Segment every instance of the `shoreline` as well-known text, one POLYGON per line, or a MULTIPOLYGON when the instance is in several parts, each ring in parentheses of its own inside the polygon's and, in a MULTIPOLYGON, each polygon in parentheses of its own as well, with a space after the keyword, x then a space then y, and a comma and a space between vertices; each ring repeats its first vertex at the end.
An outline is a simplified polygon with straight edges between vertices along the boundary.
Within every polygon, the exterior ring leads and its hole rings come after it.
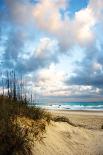
POLYGON ((62 111, 66 112, 64 111, 73 112, 94 112, 92 113, 96 112, 99 113, 99 112, 103 113, 103 110, 73 110, 69 109, 71 110, 67 109, 63 110, 65 109, 47 109, 43 108, 46 110, 53 111, 62 111))
POLYGON ((59 110, 63 111, 61 110, 66 111, 93 111, 98 112, 96 111, 100 112, 103 112, 103 104, 101 105, 85 105, 87 106, 81 105, 61 105, 55 104, 57 105, 35 105, 38 107, 49 110, 59 110))
POLYGON ((55 109, 44 109, 52 113, 59 113, 63 114, 64 113, 68 114, 81 115, 90 115, 95 116, 93 115, 98 116, 103 116, 103 111, 93 110, 69 110, 55 109))

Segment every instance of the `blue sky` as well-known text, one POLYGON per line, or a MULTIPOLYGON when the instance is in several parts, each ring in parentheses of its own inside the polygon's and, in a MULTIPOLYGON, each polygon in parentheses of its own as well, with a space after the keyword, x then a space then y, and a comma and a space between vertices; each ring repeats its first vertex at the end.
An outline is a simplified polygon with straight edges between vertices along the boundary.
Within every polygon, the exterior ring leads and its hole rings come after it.
POLYGON ((0 63, 0 69, 4 71, 9 70, 16 70, 17 74, 22 74, 25 78, 27 85, 27 90, 31 90, 37 93, 39 97, 50 98, 59 98, 59 97, 65 101, 65 99, 69 101, 74 100, 74 101, 81 100, 85 101, 98 100, 103 100, 103 50, 103 41, 102 37, 103 29, 102 31, 103 23, 103 0, 38 0, 34 1, 28 0, 1 0, 0 3, 0 63))
POLYGON ((69 11, 73 14, 78 11, 82 9, 87 7, 89 0, 71 0, 67 3, 69 3, 69 11))

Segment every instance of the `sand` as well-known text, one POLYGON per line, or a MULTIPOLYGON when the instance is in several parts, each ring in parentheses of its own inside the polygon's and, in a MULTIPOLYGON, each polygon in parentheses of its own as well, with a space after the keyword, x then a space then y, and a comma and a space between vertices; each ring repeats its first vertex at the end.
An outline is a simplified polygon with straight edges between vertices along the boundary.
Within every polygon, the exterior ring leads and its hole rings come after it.
POLYGON ((53 116, 64 116, 68 118, 69 118, 69 120, 75 124, 76 124, 77 127, 75 127, 65 122, 57 122, 51 121, 51 123, 48 127, 47 125, 46 132, 43 136, 44 136, 43 142, 36 142, 33 148, 33 154, 36 155, 103 155, 103 129, 101 129, 101 127, 103 124, 103 112, 91 112, 83 111, 85 112, 79 111, 80 112, 74 111, 56 111, 52 110, 51 112, 53 116))

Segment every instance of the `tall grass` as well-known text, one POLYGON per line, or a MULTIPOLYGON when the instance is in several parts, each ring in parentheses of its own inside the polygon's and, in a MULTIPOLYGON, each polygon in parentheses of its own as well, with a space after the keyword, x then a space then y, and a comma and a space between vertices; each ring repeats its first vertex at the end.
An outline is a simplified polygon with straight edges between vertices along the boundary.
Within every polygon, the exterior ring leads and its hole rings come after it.
POLYGON ((3 81, 3 92, 1 96, 0 94, 0 155, 31 155, 32 153, 32 146, 34 145, 34 141, 37 140, 42 141, 43 139, 43 133, 45 132, 46 124, 49 124, 51 119, 51 115, 49 113, 42 109, 38 108, 34 106, 30 107, 29 104, 29 102, 25 95, 23 94, 24 90, 23 89, 23 85, 19 84, 21 87, 18 91, 17 87, 18 89, 18 83, 16 79, 15 72, 12 73, 12 76, 11 74, 7 72, 6 83, 6 85, 5 86, 3 81), (5 95, 4 90, 6 86, 7 92, 5 95))

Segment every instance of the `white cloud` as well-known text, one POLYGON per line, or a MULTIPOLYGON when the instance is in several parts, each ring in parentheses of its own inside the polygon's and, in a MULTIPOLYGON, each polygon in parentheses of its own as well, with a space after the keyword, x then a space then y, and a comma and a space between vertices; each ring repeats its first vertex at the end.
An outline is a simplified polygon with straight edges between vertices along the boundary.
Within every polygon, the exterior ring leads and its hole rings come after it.
MULTIPOLYGON (((19 59, 17 62, 20 69, 27 70, 24 72, 29 72, 43 68, 48 67, 48 69, 39 70, 37 81, 36 85, 38 90, 41 91, 45 95, 58 95, 62 96, 62 95, 66 96, 74 94, 74 95, 86 94, 92 93, 99 92, 99 90, 95 88, 86 86, 68 86, 63 83, 66 77, 67 69, 63 68, 65 69, 62 71, 55 70, 55 66, 49 66, 52 62, 57 62, 58 50, 63 51, 71 52, 75 56, 75 60, 80 61, 86 59, 86 63, 83 62, 82 65, 88 64, 84 69, 84 70, 90 67, 90 71, 92 69, 97 72, 100 70, 103 71, 103 67, 100 63, 96 62, 93 65, 87 57, 91 51, 96 53, 96 50, 92 51, 90 47, 94 47, 97 39, 96 34, 94 28, 100 21, 103 25, 103 0, 90 0, 90 1, 87 7, 75 13, 74 17, 70 18, 67 14, 66 8, 67 6, 67 0, 41 0, 37 3, 32 5, 32 3, 22 3, 19 1, 8 0, 7 3, 12 23, 19 27, 20 33, 25 32, 23 37, 20 35, 16 38, 14 34, 11 44, 8 45, 7 52, 11 52, 11 45, 14 41, 14 39, 17 44, 19 40, 24 42, 20 46, 23 48, 29 33, 32 25, 33 31, 38 32, 40 31, 41 35, 36 48, 34 43, 34 50, 30 55, 26 52, 22 53, 19 45, 14 45, 17 52, 17 57, 25 59, 19 59), (72 47, 78 46, 84 49, 83 53, 85 52, 81 58, 81 54, 79 47, 77 53, 72 47), (61 17, 60 9, 64 9, 64 18, 61 17), (80 53, 77 57, 78 51, 80 53), (20 55, 18 57, 18 52, 20 55)), ((96 58, 94 54, 93 61, 96 61, 96 58)), ((62 54, 58 57, 62 60, 62 54)), ((78 64, 73 64, 74 67, 78 64)), ((66 68, 70 68, 67 65, 66 68)), ((75 69, 73 68, 72 72, 75 69)), ((14 48, 13 51, 14 53, 14 48)), ((15 53, 14 54, 15 57, 15 53)))
POLYGON ((95 17, 98 21, 98 22, 102 20, 103 20, 103 1, 101 0, 90 0, 89 7, 93 12, 95 17))
POLYGON ((93 64, 93 68, 94 72, 101 71, 102 71, 103 68, 101 64, 94 62, 93 64))
POLYGON ((61 91, 67 87, 64 85, 64 80, 66 76, 64 72, 65 71, 57 71, 54 64, 52 64, 48 69, 44 69, 39 72, 37 76, 36 86, 39 88, 41 88, 41 92, 42 92, 44 96, 53 95, 56 93, 58 93, 58 90, 62 90, 61 91))
MULTIPOLYGON (((88 6, 88 7, 77 12, 76 13, 74 19, 70 19, 69 16, 68 18, 65 12, 64 20, 62 20, 60 12, 61 5, 56 5, 58 4, 54 1, 48 0, 43 0, 39 3, 37 4, 33 11, 34 20, 41 30, 46 31, 53 35, 57 38, 60 43, 60 45, 67 49, 68 48, 74 44, 78 44, 77 43, 81 45, 82 44, 90 42, 94 39, 94 35, 92 29, 92 27, 96 24, 97 20, 94 13, 94 9, 92 7, 91 2, 88 6)), ((63 3, 63 7, 67 8, 66 7, 66 0, 64 0, 63 3)))
POLYGON ((94 36, 93 32, 92 31, 92 27, 95 25, 96 21, 93 14, 92 10, 90 8, 86 8, 86 9, 81 10, 75 14, 75 24, 76 26, 74 27, 77 27, 77 39, 80 43, 84 42, 83 43, 87 42, 87 43, 92 41, 94 36))
POLYGON ((58 55, 58 45, 57 41, 46 37, 45 38, 41 38, 39 44, 36 49, 35 51, 36 53, 34 54, 38 57, 42 57, 40 58, 47 57, 51 57, 49 56, 56 54, 54 55, 58 55))

